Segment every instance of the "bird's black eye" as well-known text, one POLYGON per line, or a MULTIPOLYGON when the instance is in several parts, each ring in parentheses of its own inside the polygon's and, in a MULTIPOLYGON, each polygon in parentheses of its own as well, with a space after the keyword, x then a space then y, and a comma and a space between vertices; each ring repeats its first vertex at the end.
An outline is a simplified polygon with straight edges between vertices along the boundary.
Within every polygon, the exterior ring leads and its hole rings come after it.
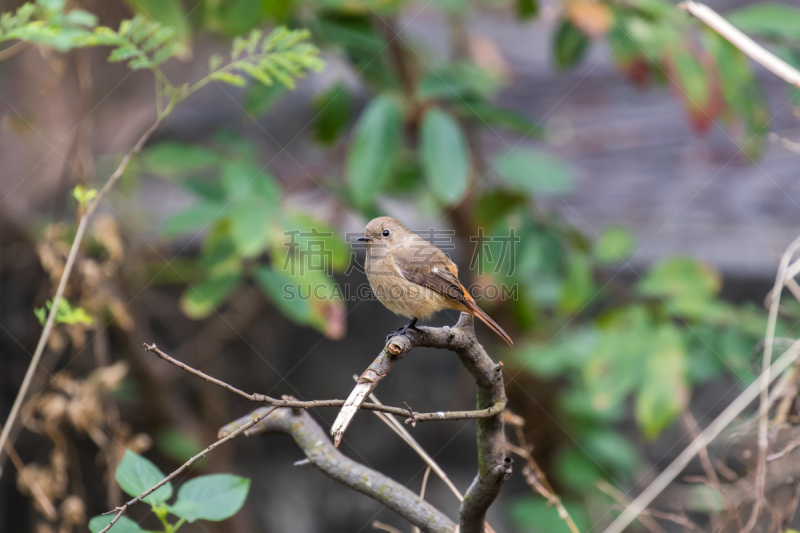
POLYGON ((388 237, 390 235, 390 231, 387 229, 388 230, 384 230, 382 234, 384 235, 382 236, 388 237))

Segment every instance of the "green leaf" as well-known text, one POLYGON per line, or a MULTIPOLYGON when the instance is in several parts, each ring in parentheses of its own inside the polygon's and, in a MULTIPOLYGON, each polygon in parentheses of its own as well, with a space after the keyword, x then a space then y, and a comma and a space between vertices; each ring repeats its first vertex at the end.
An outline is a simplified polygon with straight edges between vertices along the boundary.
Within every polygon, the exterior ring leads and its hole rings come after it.
MULTIPOLYGON (((109 533, 146 533, 136 522, 124 515, 110 528, 109 533)), ((111 515, 94 517, 89 521, 88 528, 93 533, 98 533, 101 531, 114 519, 115 515, 111 515)))
POLYGON ((672 324, 664 324, 659 327, 657 334, 653 340, 653 351, 647 360, 645 375, 635 401, 635 417, 645 437, 652 440, 666 427, 674 421, 688 407, 689 391, 687 380, 687 357, 680 332, 672 324))
MULTIPOLYGON (((77 307, 73 308, 65 298, 61 298, 59 302, 58 308, 55 316, 54 323, 64 323, 72 325, 83 323, 90 325, 93 323, 93 320, 84 309, 77 307)), ((34 314, 43 326, 46 321, 47 314, 52 308, 52 300, 47 300, 45 303, 47 311, 46 312, 45 307, 34 309, 34 314)))
POLYGON ((744 32, 753 33, 773 37, 780 37, 795 40, 800 40, 800 8, 783 3, 759 2, 726 13, 727 20, 744 32))
POLYGON ((244 162, 229 160, 222 165, 221 183, 227 199, 236 202, 242 201, 251 195, 254 189, 254 185, 261 171, 248 162, 244 162))
POLYGON ((707 69, 699 62, 694 53, 686 49, 681 49, 672 56, 675 65, 678 81, 683 92, 682 96, 686 101, 690 109, 700 110, 702 113, 706 113, 706 109, 710 98, 710 90, 707 69))
MULTIPOLYGON (((711 29, 703 33, 703 43, 708 51, 715 59, 720 80, 721 89, 726 103, 732 111, 730 115, 735 127, 734 133, 739 130, 738 141, 749 157, 756 159, 762 155, 767 143, 767 137, 771 115, 766 95, 759 81, 754 74, 749 58, 737 48, 711 29)), ((782 55, 783 59, 788 59, 792 62, 790 57, 782 55)), ((780 54, 780 48, 776 50, 780 54)))
POLYGON ((204 170, 216 165, 221 161, 217 153, 205 146, 175 141, 163 141, 145 151, 142 156, 145 167, 149 172, 159 176, 169 177, 189 174, 204 170))
POLYGON ((180 0, 126 0, 126 4, 135 12, 148 18, 158 23, 168 31, 167 40, 179 44, 183 51, 181 55, 189 57, 191 48, 191 32, 190 19, 187 15, 180 0))
POLYGON ((331 263, 320 269, 340 272, 345 270, 350 262, 351 254, 351 249, 345 240, 344 236, 325 222, 305 212, 291 211, 286 215, 284 226, 288 231, 300 231, 293 239, 297 249, 291 251, 297 253, 310 253, 325 254, 324 260, 313 261, 309 264, 331 263))
POLYGON ((314 100, 313 106, 316 113, 314 124, 315 138, 323 144, 330 144, 337 140, 340 134, 348 124, 352 111, 352 100, 348 91, 343 83, 336 83, 320 96, 314 100))
POLYGON ((438 108, 431 108, 425 114, 422 121, 420 136, 420 154, 422 166, 428 183, 436 197, 446 205, 457 203, 465 193, 469 184, 470 172, 470 162, 466 139, 458 123, 452 118, 450 114, 438 108))
POLYGON ((92 28, 97 25, 97 16, 81 9, 74 9, 65 14, 63 21, 66 26, 82 26, 88 28, 92 28))
MULTIPOLYGON (((135 497, 151 488, 163 480, 166 476, 149 460, 127 449, 116 471, 115 478, 120 487, 130 496, 135 497)), ((152 506, 158 506, 171 497, 173 493, 172 484, 169 482, 144 498, 142 500, 152 506)))
MULTIPOLYGON (((560 518, 558 510, 541 497, 529 496, 524 496, 513 503, 510 510, 511 521, 521 530, 539 533, 570 533, 570 529, 564 520, 560 518)), ((582 505, 569 502, 562 502, 565 508, 572 518, 579 531, 588 531, 592 528, 590 519, 582 505)))
POLYGON ((571 256, 568 266, 567 276, 563 286, 561 298, 559 304, 560 309, 567 313, 578 313, 586 306, 597 293, 596 287, 593 278, 592 267, 586 255, 580 253, 576 253, 571 256))
POLYGON ((690 257, 675 257, 659 263, 651 269, 637 287, 640 294, 647 296, 661 296, 669 298, 680 298, 684 297, 709 299, 716 295, 721 287, 721 280, 719 274, 710 267, 690 257))
POLYGON ((589 38, 574 25, 566 20, 562 20, 555 34, 553 48, 555 64, 560 70, 567 70, 577 65, 583 58, 588 48, 589 38))
POLYGON ((256 269, 255 278, 264 292, 278 309, 290 319, 300 324, 308 324, 312 317, 313 310, 309 300, 301 297, 297 292, 295 283, 291 278, 266 266, 256 269))
POLYGON ((266 85, 262 83, 257 83, 249 86, 243 97, 243 105, 246 112, 251 115, 256 116, 264 115, 275 107, 275 106, 287 92, 285 87, 281 85, 266 85))
POLYGON ((549 379, 554 378, 571 370, 580 370, 593 353, 597 343, 598 335, 594 328, 581 328, 561 336, 549 343, 537 343, 533 345, 524 347, 520 350, 515 350, 515 356, 525 367, 538 376, 549 379))
POLYGON ((604 318, 603 327, 599 329, 599 339, 593 354, 582 367, 583 381, 587 389, 591 406, 598 413, 614 412, 626 399, 628 394, 636 390, 641 383, 646 355, 652 353, 652 345, 655 332, 650 313, 644 306, 634 305, 620 308, 609 313, 604 318))
POLYGON ((635 242, 634 237, 630 231, 623 226, 615 225, 605 229, 595 242, 594 251, 594 256, 599 265, 608 265, 618 263, 624 261, 629 257, 633 250, 635 242))
MULTIPOLYGON (((157 432, 155 436, 156 445, 161 453, 170 458, 178 462, 183 463, 203 450, 204 446, 191 434, 173 427, 168 427, 157 432)), ((202 463, 204 459, 201 459, 194 464, 196 466, 202 463)))
POLYGON ((367 207, 387 185, 401 144, 401 131, 403 112, 399 102, 393 96, 379 95, 369 103, 357 122, 345 169, 347 182, 353 202, 360 207, 367 207))
POLYGON ((516 11, 518 20, 527 20, 536 16, 539 12, 539 5, 538 0, 516 0, 516 11))
POLYGON ((171 512, 177 516, 191 522, 201 519, 213 521, 219 521, 227 519, 240 510, 248 494, 250 483, 249 479, 229 474, 214 474, 195 478, 184 483, 179 490, 177 500, 170 508, 171 512))
MULTIPOLYGON (((572 448, 567 449, 558 454, 555 463, 555 469, 558 479, 570 487, 578 491, 584 492, 596 487, 597 480, 604 479, 605 476, 597 462, 592 460, 585 452, 572 448)), ((552 529, 542 529, 543 533, 549 533, 552 529)), ((586 531, 589 529, 581 529, 581 531, 586 531)))
POLYGON ((255 197, 247 197, 237 204, 231 212, 231 236, 238 252, 244 257, 252 257, 261 253, 268 243, 269 231, 269 223, 272 213, 269 205, 263 198, 255 197))
POLYGON ((466 101, 454 102, 463 116, 473 119, 481 126, 497 126, 508 130, 523 137, 540 139, 544 137, 544 129, 517 112, 500 108, 482 100, 476 100, 474 101, 466 101))
POLYGON ((72 195, 85 209, 91 201, 97 196, 98 192, 97 190, 92 188, 86 189, 81 185, 76 185, 72 192, 72 195))
POLYGON ((227 296, 238 286, 240 279, 239 274, 232 274, 209 280, 186 289, 180 300, 180 306, 183 312, 189 317, 196 320, 202 319, 210 315, 227 296))
POLYGON ((482 99, 487 99, 492 97, 500 87, 498 80, 486 71, 473 63, 465 62, 455 62, 432 70, 424 75, 419 81, 417 87, 419 97, 425 99, 446 99, 458 102, 465 100, 482 99))
POLYGON ((188 232, 207 228, 216 221, 227 216, 229 209, 224 203, 201 202, 176 213, 166 220, 162 226, 160 234, 162 238, 170 238, 188 233, 188 232))
POLYGON ((495 158, 495 170, 505 183, 515 190, 529 194, 556 195, 569 192, 573 189, 574 177, 572 169, 559 159, 543 152, 535 150, 519 150, 513 149, 495 158))
POLYGON ((618 475, 631 475, 640 464, 641 459, 637 450, 628 439, 614 429, 592 429, 580 436, 579 441, 585 452, 597 462, 618 475))
POLYGON ((524 196, 517 193, 510 193, 506 191, 495 189, 485 191, 480 197, 477 204, 473 212, 473 217, 478 225, 488 226, 492 226, 499 222, 502 218, 509 216, 513 211, 523 208, 527 205, 527 200, 524 196))
POLYGON ((247 83, 246 79, 239 75, 224 71, 218 72, 220 71, 209 74, 212 80, 218 81, 239 87, 244 87, 247 83))

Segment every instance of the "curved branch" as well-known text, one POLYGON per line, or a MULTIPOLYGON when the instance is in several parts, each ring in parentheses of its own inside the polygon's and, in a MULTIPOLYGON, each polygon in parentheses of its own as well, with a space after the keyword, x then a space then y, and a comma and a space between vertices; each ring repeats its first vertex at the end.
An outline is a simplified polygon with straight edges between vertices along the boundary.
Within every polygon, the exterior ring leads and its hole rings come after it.
MULTIPOLYGON (((456 353, 464 366, 475 380, 477 387, 477 408, 482 411, 500 412, 493 409, 507 403, 504 387, 501 363, 494 363, 475 337, 474 318, 469 314, 463 312, 455 326, 438 328, 421 327, 417 330, 408 330, 407 335, 396 335, 390 338, 383 350, 366 371, 362 374, 330 430, 336 446, 340 442, 344 432, 367 397, 403 355, 415 347, 429 347, 449 350, 456 353)), ((492 416, 478 419, 477 426, 478 460, 479 469, 478 474, 465 495, 460 512, 460 533, 483 533, 486 512, 497 496, 503 483, 511 474, 511 459, 507 457, 503 416, 492 416)))
MULTIPOLYGON (((502 416, 477 420, 478 474, 465 495, 460 512, 460 533, 483 533, 486 512, 498 495, 503 483, 511 476, 512 460, 506 454, 506 443, 504 431, 504 420, 502 416)), ((457 324, 452 328, 425 328, 420 345, 450 349, 458 355, 462 363, 475 380, 477 387, 477 409, 486 409, 499 402, 505 403, 507 399, 505 393, 502 371, 503 363, 495 363, 477 341, 474 331, 474 318, 470 314, 462 313, 457 324)))
MULTIPOLYGON (((306 455, 310 463, 327 476, 383 504, 396 512, 426 533, 452 533, 456 525, 446 516, 419 496, 390 478, 345 456, 334 447, 325 432, 306 411, 297 409, 279 408, 245 431, 246 435, 269 433, 282 433, 291 435, 306 455)), ((263 407, 255 410, 249 415, 231 423, 220 430, 219 437, 223 438, 262 416, 265 411, 274 407, 263 407)))

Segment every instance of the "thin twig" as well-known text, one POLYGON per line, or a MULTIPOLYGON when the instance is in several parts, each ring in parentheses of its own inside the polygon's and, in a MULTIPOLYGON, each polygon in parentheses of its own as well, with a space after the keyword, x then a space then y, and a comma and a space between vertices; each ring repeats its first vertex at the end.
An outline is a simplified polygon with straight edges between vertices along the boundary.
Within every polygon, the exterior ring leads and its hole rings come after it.
MULTIPOLYGON (((420 499, 424 499, 427 484, 430 473, 432 469, 430 465, 428 465, 423 476, 423 479, 420 492, 420 499)), ((412 533, 420 533, 420 529, 414 525, 412 528, 412 533)))
MULTIPOLYGON (((679 515, 674 513, 668 513, 652 509, 647 509, 642 512, 642 514, 655 518, 673 522, 697 533, 706 533, 702 528, 683 514, 679 515)), ((609 484, 603 480, 605 487, 600 487, 601 482, 598 482, 598 488, 602 491, 610 496, 615 497, 609 492, 607 492, 608 488, 615 489, 609 484)), ((611 507, 615 510, 620 510, 624 507, 618 504, 611 507)))
POLYGON ((800 72, 762 47, 706 5, 689 1, 681 3, 678 7, 686 10, 706 24, 751 58, 790 84, 800 88, 800 72))
POLYGON ((796 153, 800 153, 800 143, 793 141, 790 139, 781 136, 773 132, 768 134, 768 139, 773 142, 778 144, 784 148, 792 152, 796 153))
POLYGON ((276 409, 274 406, 259 415, 229 434, 221 438, 190 459, 176 470, 171 473, 156 485, 126 503, 122 506, 106 513, 105 515, 117 512, 113 520, 103 529, 98 533, 105 533, 119 520, 129 507, 140 501, 167 483, 172 479, 185 470, 192 464, 220 445, 232 439, 267 417, 270 413, 276 409))
POLYGON ((29 474, 27 468, 21 459, 10 441, 6 441, 5 446, 5 450, 14 466, 17 470, 23 482, 27 485, 35 499, 38 501, 47 517, 51 521, 55 521, 58 517, 58 513, 50 500, 33 478, 29 474))
POLYGON ((713 487, 723 497, 728 513, 735 518, 739 532, 742 528, 741 520, 735 504, 728 493, 722 486, 707 449, 707 443, 702 440, 701 431, 695 419, 689 411, 684 414, 683 421, 685 426, 691 438, 699 440, 702 445, 698 452, 699 457, 707 478, 703 481, 713 487))
POLYGON ((14 423, 30 386, 35 371, 38 366, 55 322, 55 317, 61 301, 89 220, 94 212, 116 182, 124 172, 133 156, 139 152, 149 138, 158 128, 164 115, 161 115, 153 124, 140 138, 131 150, 125 155, 117 168, 94 199, 88 206, 86 212, 82 215, 55 295, 43 329, 39 339, 34 353, 0 436, 0 455, 14 423))
POLYGON ((527 464, 523 469, 523 474, 528 485, 535 491, 547 500, 548 504, 556 508, 560 517, 566 524, 572 533, 580 533, 571 516, 562 503, 560 498, 555 492, 547 480, 545 475, 532 456, 530 447, 527 445, 523 429, 524 419, 506 410, 503 417, 509 425, 514 425, 518 445, 506 444, 508 450, 526 460, 527 464))
POLYGON ((30 47, 31 43, 24 41, 20 41, 0 51, 0 62, 3 62, 15 56, 30 47))
POLYGON ((768 438, 769 387, 770 379, 770 366, 773 350, 775 332, 782 289, 785 284, 789 265, 791 258, 800 247, 800 237, 791 243, 782 256, 772 293, 772 299, 768 316, 767 328, 762 363, 760 401, 758 417, 758 460, 756 466, 755 499, 750 517, 744 529, 744 533, 749 533, 755 526, 764 501, 764 490, 766 479, 766 463, 769 445, 768 438))
MULTIPOLYGON (((637 498, 633 500, 617 518, 606 529, 604 533, 621 533, 680 473, 698 452, 705 442, 711 442, 754 400, 758 397, 764 384, 762 380, 757 380, 752 383, 700 434, 701 440, 696 439, 662 472, 656 478, 637 498)), ((797 360, 800 355, 800 339, 787 349, 768 369, 772 381, 797 360)))
MULTIPOLYGON (((389 533, 402 533, 401 531, 394 527, 376 520, 371 523, 372 528, 378 530, 385 531, 389 533)), ((418 531, 418 528, 413 528, 418 531)))
MULTIPOLYGON (((698 453, 701 463, 706 475, 713 485, 718 486, 720 483, 718 475, 711 462, 707 448, 707 444, 701 440, 701 448, 698 453)), ((692 439, 700 439, 700 429, 695 419, 690 412, 687 411, 683 416, 683 420, 685 427, 692 439)))
POLYGON ((767 461, 771 462, 782 457, 786 455, 798 447, 800 447, 800 439, 798 439, 793 441, 786 445, 783 449, 778 452, 771 454, 767 456, 767 461))
MULTIPOLYGON (((326 407, 341 407, 346 404, 346 400, 319 400, 305 401, 274 398, 266 395, 256 393, 250 394, 220 380, 208 375, 181 362, 168 355, 158 348, 155 344, 149 345, 145 343, 145 349, 156 354, 160 358, 206 381, 253 402, 265 403, 275 407, 287 407, 304 409, 326 407)), ((421 413, 411 412, 406 408, 393 407, 372 403, 366 403, 360 406, 368 410, 378 411, 404 418, 413 418, 416 422, 431 421, 476 419, 493 417, 504 409, 505 403, 499 402, 489 408, 481 410, 465 411, 443 411, 428 413, 421 413)))
MULTIPOLYGON (((597 489, 606 494, 615 500, 620 504, 624 506, 630 504, 630 501, 624 493, 606 481, 602 479, 596 482, 597 489)), ((652 533, 666 533, 662 527, 650 516, 650 509, 644 511, 636 518, 652 533)))
MULTIPOLYGON (((379 411, 374 411, 376 415, 403 439, 444 482, 457 498, 459 502, 463 502, 463 496, 443 470, 412 436, 405 427, 394 418, 390 417, 379 411)), ((373 392, 369 398, 377 405, 382 405, 373 392)), ((353 376, 356 381, 358 376, 353 376)))

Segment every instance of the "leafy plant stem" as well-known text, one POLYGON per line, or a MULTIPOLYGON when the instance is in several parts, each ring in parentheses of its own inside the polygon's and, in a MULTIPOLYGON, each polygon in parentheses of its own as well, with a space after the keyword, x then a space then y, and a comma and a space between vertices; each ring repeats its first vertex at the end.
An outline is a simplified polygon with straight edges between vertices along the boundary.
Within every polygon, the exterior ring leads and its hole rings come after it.
POLYGON ((91 203, 87 206, 86 211, 81 217, 72 245, 49 312, 32 358, 22 383, 0 435, 0 458, 2 458, 2 451, 30 386, 35 371, 39 364, 54 324, 59 304, 62 298, 89 220, 100 203, 123 174, 133 156, 141 150, 145 143, 160 125, 163 119, 175 105, 174 96, 165 110, 152 125, 140 138, 131 150, 125 155, 117 168, 91 203))
POLYGON ((269 415, 277 407, 269 407, 261 415, 251 419, 249 422, 241 426, 231 433, 221 438, 190 459, 180 467, 167 476, 157 484, 130 501, 106 514, 117 513, 113 520, 102 530, 98 533, 106 533, 120 519, 130 506, 140 501, 166 484, 177 475, 184 471, 195 462, 206 455, 211 451, 222 444, 234 438, 239 434, 254 426, 269 415))
POLYGON ((254 55, 235 61, 234 61, 215 70, 208 72, 206 76, 189 87, 186 91, 186 97, 201 89, 213 80, 212 74, 228 72, 234 70, 244 63, 250 63, 257 64, 262 59, 270 55, 273 52, 266 52, 254 55))

